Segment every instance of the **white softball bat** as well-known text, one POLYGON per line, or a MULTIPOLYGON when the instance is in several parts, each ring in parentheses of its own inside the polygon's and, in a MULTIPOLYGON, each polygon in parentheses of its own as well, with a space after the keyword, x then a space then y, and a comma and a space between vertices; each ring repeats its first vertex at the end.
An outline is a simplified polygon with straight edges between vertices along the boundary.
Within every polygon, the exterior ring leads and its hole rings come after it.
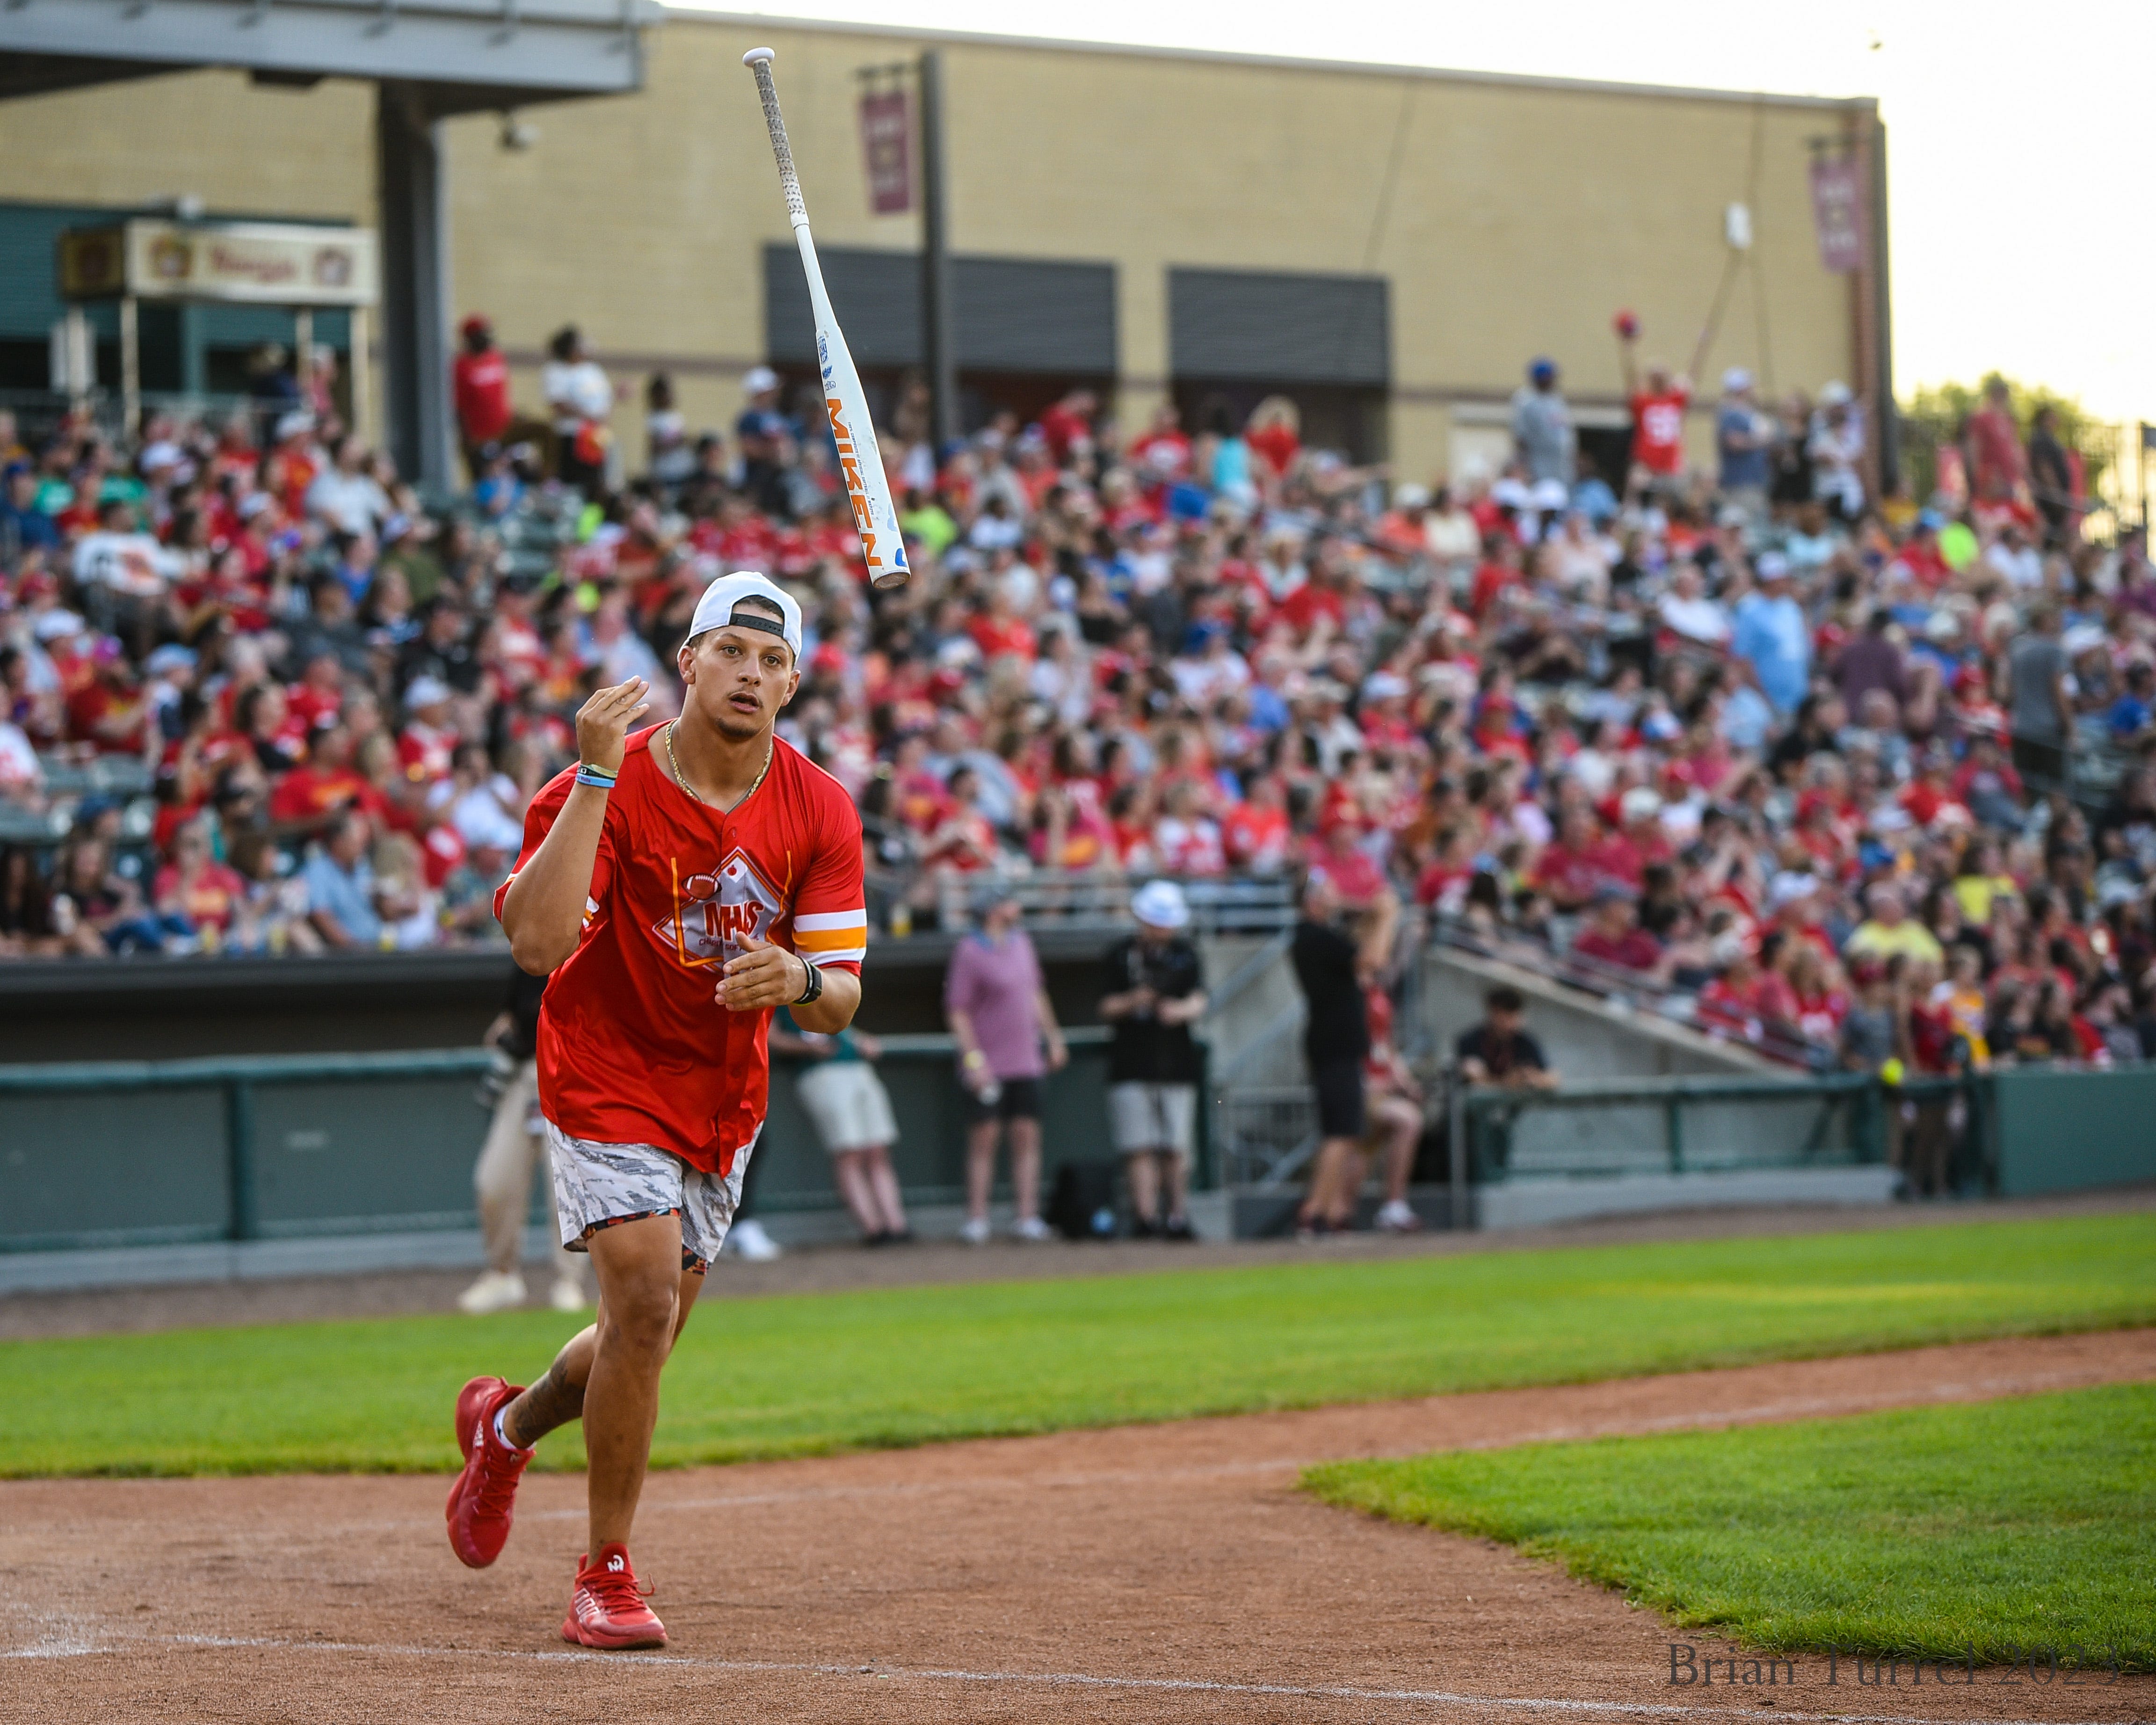
POLYGON ((910 574, 899 521, 857 369, 828 297, 783 120, 772 69, 773 49, 760 46, 744 54, 743 60, 756 79, 793 230, 802 260, 812 307, 824 406, 871 583, 879 588, 902 586, 910 574))

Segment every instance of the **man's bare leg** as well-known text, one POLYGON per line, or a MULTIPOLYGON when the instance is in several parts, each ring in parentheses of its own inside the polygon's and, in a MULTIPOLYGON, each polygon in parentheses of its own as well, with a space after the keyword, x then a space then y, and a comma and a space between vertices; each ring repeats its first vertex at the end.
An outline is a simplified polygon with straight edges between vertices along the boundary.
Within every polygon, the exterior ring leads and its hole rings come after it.
POLYGON ((1039 1121, 1017 1117, 1008 1123, 1015 1214, 1020 1221, 1036 1217, 1039 1210, 1041 1157, 1041 1129, 1039 1121))
POLYGON ((594 1323, 577 1333, 560 1351, 542 1377, 512 1400, 503 1412, 503 1434, 513 1446, 528 1450, 549 1432, 582 1418, 587 1383, 596 1345, 597 1327, 594 1323))
POLYGON ((1405 1199, 1415 1156, 1424 1125, 1421 1110, 1404 1097, 1394 1097, 1379 1105, 1378 1114, 1384 1140, 1383 1158, 1385 1198, 1388 1202, 1400 1202, 1405 1199))
POLYGON ((1127 1173, 1133 1214, 1139 1222, 1150 1224, 1163 1219, 1158 1209, 1158 1186, 1154 1153, 1149 1150, 1131 1153, 1126 1158, 1127 1173))
POLYGON ((1357 1180, 1358 1140, 1345 1137, 1327 1137, 1320 1144, 1308 1191, 1298 1214, 1299 1224, 1321 1220, 1337 1226, 1351 1216, 1357 1180))
POLYGON ((967 1156, 967 1207, 968 1219, 985 1219, 988 1214, 994 1169, 995 1158, 1000 1122, 993 1117, 976 1122, 968 1130, 967 1156))
POLYGON ((586 1382, 583 1416, 590 1519, 589 1552, 629 1540, 645 1472, 659 1404, 659 1378, 695 1296, 696 1278, 681 1269, 681 1230, 678 1215, 643 1218, 594 1232, 588 1242, 600 1287, 601 1305, 593 1354, 586 1382))
POLYGON ((1158 1154, 1162 1182, 1166 1192, 1165 1220, 1187 1220, 1188 1164, 1183 1157, 1171 1150, 1165 1150, 1158 1154))
POLYGON ((875 1235, 886 1230, 867 1165, 874 1153, 865 1150, 843 1152, 832 1158, 834 1184, 864 1235, 875 1235))
POLYGON ((504 1415, 504 1433, 516 1447, 529 1448, 547 1433, 585 1415, 594 1378, 599 1378, 601 1430, 596 1438, 588 1418, 586 1435, 592 1484, 593 1551, 610 1538, 625 1542, 644 1469, 657 1404, 657 1375, 685 1322, 703 1283, 701 1273, 680 1271, 679 1218, 662 1215, 596 1231, 589 1241, 602 1288, 598 1321, 571 1337, 542 1377, 510 1404, 504 1415), (641 1349, 630 1348, 629 1327, 613 1322, 616 1286, 624 1289, 623 1306, 639 1299, 647 1309, 659 1306, 650 1291, 657 1264, 663 1264, 670 1280, 668 1324, 642 1394, 637 1394, 638 1377, 625 1370, 650 1358, 647 1336, 639 1330, 641 1349), (641 1439, 629 1445, 635 1461, 617 1533, 600 1534, 599 1506, 603 1495, 611 1505, 623 1499, 613 1476, 620 1468, 615 1455, 624 1411, 629 1417, 632 1438, 638 1406, 643 1407, 641 1439), (625 1271, 608 1267, 623 1259, 610 1237, 635 1235, 625 1271), (613 1394, 618 1381, 630 1393, 624 1397, 613 1394))
POLYGON ((899 1182, 890 1162, 887 1146, 875 1146, 862 1154, 867 1179, 887 1233, 905 1234, 907 1225, 899 1182))

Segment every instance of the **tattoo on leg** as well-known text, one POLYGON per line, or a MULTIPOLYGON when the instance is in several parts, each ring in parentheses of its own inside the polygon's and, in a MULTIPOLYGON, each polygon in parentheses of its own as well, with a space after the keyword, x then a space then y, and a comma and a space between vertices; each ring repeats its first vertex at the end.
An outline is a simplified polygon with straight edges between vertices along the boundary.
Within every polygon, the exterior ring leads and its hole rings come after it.
POLYGON ((541 1378, 512 1402, 503 1423, 506 1436, 519 1449, 532 1447, 545 1435, 582 1417, 585 1396, 584 1386, 567 1382, 558 1358, 541 1378))

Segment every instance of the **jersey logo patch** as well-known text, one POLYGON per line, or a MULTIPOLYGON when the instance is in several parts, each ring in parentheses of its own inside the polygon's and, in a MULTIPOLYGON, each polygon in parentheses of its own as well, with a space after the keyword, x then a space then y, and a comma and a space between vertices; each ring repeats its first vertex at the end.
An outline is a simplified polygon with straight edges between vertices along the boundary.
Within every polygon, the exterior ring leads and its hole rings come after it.
POLYGON ((767 941, 784 908, 778 894, 766 882, 742 850, 735 849, 714 872, 682 875, 679 859, 669 859, 673 880, 673 910, 653 925, 653 932, 675 953, 679 963, 692 968, 721 963, 741 952, 740 938, 745 933, 767 941))

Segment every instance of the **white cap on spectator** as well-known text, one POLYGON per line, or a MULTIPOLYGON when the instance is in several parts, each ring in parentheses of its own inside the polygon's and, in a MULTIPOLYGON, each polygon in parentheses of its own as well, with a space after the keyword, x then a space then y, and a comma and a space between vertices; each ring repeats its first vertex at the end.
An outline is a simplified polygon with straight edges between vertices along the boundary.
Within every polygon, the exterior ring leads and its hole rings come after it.
POLYGON ((1767 552, 1759 556, 1755 563, 1755 572, 1758 579, 1763 582, 1789 578, 1791 572, 1787 559, 1780 552, 1767 552))
POLYGON ((749 368, 742 376, 742 387, 745 394, 753 396, 775 389, 778 385, 779 380, 775 372, 768 366, 758 365, 749 368))
POLYGON ((81 633, 85 626, 82 617, 70 611, 61 609, 46 613, 37 619, 32 632, 39 643, 50 643, 81 633))
POLYGON ((1728 368, 1724 373, 1722 381, 1722 392, 1727 394, 1735 394, 1747 392, 1752 388, 1753 380, 1748 370, 1740 367, 1728 368))
POLYGON ((1661 809, 1663 799, 1659 793, 1646 786, 1635 786, 1625 793, 1620 802, 1620 814, 1625 823, 1657 817, 1661 809))
POLYGON ((1792 903, 1808 899, 1816 891, 1819 884, 1815 875, 1804 871, 1786 870, 1775 874, 1769 884, 1768 897, 1770 906, 1777 911, 1792 903))
POLYGON ((1752 955, 1752 947, 1748 937, 1742 929, 1732 927, 1716 937, 1710 947, 1710 960, 1715 966, 1725 968, 1752 955))
POLYGON ((1567 506, 1570 495, 1562 480, 1549 478, 1537 481, 1528 496, 1533 507, 1539 511, 1561 511, 1567 506))
POLYGON ((1151 927, 1169 930, 1182 929, 1189 922, 1189 910, 1185 896, 1180 886, 1172 880, 1156 880, 1142 887, 1132 898, 1132 912, 1138 922, 1151 927))
POLYGON ((450 701, 453 692, 446 683, 432 675, 422 675, 413 680, 405 691, 404 702, 408 710, 416 711, 450 701))
POLYGON ((1848 385, 1838 380, 1827 382, 1820 389, 1818 399, 1820 406, 1827 408, 1850 404, 1853 398, 1848 385))
POLYGON ((1362 698, 1369 701, 1378 701, 1406 696, 1411 692, 1409 684, 1398 675, 1380 670, 1366 678, 1362 686, 1362 698))
POLYGON ((754 571, 737 571, 718 578, 706 590, 696 608, 687 639, 693 639, 708 631, 739 621, 745 626, 770 629, 773 620, 753 610, 737 619, 734 609, 740 601, 750 598, 761 599, 778 607, 783 617, 778 630, 798 660, 803 652, 803 629, 799 604, 765 576, 754 571))
POLYGON ((193 669, 198 662, 198 655, 194 650, 176 643, 167 643, 155 649, 145 661, 145 670, 152 675, 162 675, 172 671, 193 669))
POLYGON ((1394 507, 1403 511, 1427 507, 1431 501, 1431 494, 1428 487, 1408 481, 1397 485, 1394 494, 1394 507))
POLYGON ((300 410, 285 413, 277 420, 275 429, 275 440, 280 442, 314 429, 315 422, 311 413, 300 410))

